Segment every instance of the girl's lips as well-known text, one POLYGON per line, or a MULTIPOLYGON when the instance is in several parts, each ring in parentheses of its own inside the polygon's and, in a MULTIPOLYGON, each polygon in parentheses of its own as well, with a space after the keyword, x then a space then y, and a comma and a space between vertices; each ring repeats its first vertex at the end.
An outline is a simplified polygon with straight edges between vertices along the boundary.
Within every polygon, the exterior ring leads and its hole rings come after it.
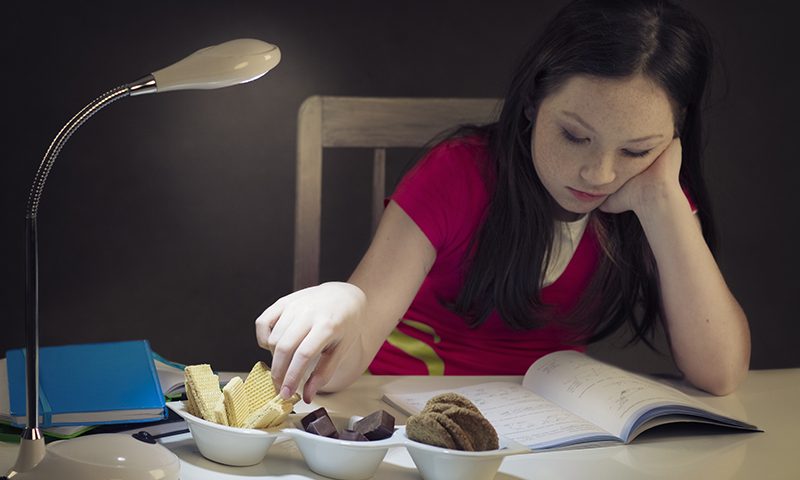
POLYGON ((598 199, 602 199, 608 196, 608 194, 593 194, 585 192, 575 189, 571 187, 566 187, 573 195, 573 196, 579 200, 588 202, 593 201, 597 201, 598 199))

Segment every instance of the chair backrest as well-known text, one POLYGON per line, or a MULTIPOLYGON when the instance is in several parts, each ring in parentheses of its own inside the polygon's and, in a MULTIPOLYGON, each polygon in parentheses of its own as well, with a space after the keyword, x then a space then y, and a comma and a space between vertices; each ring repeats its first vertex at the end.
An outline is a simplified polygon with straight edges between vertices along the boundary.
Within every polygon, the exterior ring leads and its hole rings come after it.
POLYGON ((384 209, 385 186, 385 161, 387 148, 423 147, 438 134, 461 124, 484 124, 495 120, 502 104, 498 98, 389 98, 313 96, 305 100, 299 109, 298 122, 294 260, 294 290, 317 284, 319 279, 322 172, 323 149, 341 147, 373 148, 372 215, 373 233, 384 209))

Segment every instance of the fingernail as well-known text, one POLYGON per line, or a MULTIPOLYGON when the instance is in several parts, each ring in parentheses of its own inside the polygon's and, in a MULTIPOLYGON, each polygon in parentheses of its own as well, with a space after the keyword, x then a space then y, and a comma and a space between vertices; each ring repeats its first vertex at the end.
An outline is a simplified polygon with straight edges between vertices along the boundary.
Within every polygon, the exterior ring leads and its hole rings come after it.
POLYGON ((281 389, 280 394, 281 397, 286 400, 290 398, 292 394, 289 388, 285 386, 284 385, 281 389))
POLYGON ((312 383, 308 382, 305 387, 304 390, 304 395, 303 399, 305 403, 309 404, 311 403, 316 392, 316 387, 315 389, 313 385, 309 385, 312 383))

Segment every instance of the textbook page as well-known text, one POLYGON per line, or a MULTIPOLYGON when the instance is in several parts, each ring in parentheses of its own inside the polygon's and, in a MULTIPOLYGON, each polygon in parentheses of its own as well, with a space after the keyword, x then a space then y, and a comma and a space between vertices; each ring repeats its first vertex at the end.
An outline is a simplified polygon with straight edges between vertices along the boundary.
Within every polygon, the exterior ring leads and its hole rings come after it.
POLYGON ((470 399, 501 435, 523 444, 532 449, 543 449, 568 446, 578 443, 610 441, 621 441, 602 429, 515 383, 505 382, 490 382, 477 385, 447 390, 405 394, 393 393, 384 395, 384 400, 406 412, 416 414, 423 408, 428 399, 438 394, 448 391, 455 391, 470 399))
POLYGON ((530 367, 523 380, 523 386, 570 411, 577 412, 584 418, 626 441, 630 440, 628 436, 637 419, 647 413, 665 406, 675 406, 688 407, 692 410, 705 411, 711 409, 674 388, 593 359, 576 351, 559 351, 541 358, 530 367))

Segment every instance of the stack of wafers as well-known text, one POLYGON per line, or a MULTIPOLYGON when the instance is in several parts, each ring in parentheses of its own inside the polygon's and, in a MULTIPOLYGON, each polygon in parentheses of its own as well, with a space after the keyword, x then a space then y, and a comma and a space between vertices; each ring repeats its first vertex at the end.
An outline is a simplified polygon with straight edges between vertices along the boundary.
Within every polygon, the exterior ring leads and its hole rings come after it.
POLYGON ((244 428, 268 428, 277 426, 284 422, 291 411, 293 406, 301 397, 295 393, 289 400, 283 400, 276 392, 269 369, 264 362, 259 361, 253 367, 244 381, 239 376, 232 378, 224 388, 220 390, 218 376, 214 374, 208 364, 193 365, 185 367, 185 375, 187 399, 187 409, 191 414, 209 421, 223 425, 244 428))

